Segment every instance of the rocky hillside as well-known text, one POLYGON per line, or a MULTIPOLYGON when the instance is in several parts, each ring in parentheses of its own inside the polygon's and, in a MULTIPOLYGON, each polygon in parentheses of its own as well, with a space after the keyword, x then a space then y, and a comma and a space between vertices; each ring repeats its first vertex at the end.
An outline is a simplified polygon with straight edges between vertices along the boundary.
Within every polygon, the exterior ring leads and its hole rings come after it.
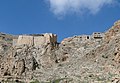
POLYGON ((34 46, 24 45, 14 46, 12 45, 12 41, 16 36, 9 35, 0 33, 1 40, 0 41, 0 79, 1 83, 6 83, 4 82, 11 83, 15 82, 18 83, 120 83, 120 21, 118 21, 114 23, 114 24, 106 33, 105 31, 103 38, 99 40, 96 40, 90 39, 82 41, 80 36, 76 36, 64 39, 61 43, 49 43, 44 45, 38 46, 34 46))

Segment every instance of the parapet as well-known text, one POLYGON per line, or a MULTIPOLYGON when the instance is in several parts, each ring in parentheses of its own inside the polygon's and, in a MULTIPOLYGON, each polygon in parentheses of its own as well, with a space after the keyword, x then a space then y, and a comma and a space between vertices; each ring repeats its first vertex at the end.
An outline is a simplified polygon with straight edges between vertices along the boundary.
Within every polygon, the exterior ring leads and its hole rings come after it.
POLYGON ((38 35, 39 34, 35 35, 36 34, 32 35, 19 35, 18 39, 13 39, 13 46, 19 45, 23 45, 36 46, 44 45, 49 43, 53 43, 53 44, 57 42, 57 35, 56 34, 48 33, 44 33, 46 34, 38 35))

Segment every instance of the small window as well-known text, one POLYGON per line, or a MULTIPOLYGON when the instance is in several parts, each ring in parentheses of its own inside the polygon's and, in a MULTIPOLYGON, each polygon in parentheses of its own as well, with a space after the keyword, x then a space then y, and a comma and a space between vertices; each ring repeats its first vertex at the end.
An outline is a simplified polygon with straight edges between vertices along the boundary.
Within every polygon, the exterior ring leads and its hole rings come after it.
POLYGON ((87 36, 87 39, 89 39, 89 36, 87 36))

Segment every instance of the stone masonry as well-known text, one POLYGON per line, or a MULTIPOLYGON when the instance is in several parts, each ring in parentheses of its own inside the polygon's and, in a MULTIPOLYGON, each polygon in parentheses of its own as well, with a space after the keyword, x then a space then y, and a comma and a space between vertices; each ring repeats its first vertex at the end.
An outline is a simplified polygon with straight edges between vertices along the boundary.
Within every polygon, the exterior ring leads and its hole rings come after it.
POLYGON ((47 34, 39 35, 21 35, 17 38, 19 39, 13 39, 13 46, 20 45, 24 45, 37 46, 44 45, 50 43, 51 43, 55 44, 57 41, 57 35, 55 34, 49 33, 45 33, 47 34))
MULTIPOLYGON (((85 41, 95 41, 96 43, 97 41, 102 41, 102 39, 104 39, 104 33, 101 33, 101 32, 94 32, 92 35, 80 35, 80 36, 77 36, 77 38, 79 38, 81 42, 85 42, 85 41)), ((69 42, 72 41, 72 38, 66 38, 61 43, 64 44, 65 42, 69 42)), ((76 36, 75 36, 76 37, 76 36)))

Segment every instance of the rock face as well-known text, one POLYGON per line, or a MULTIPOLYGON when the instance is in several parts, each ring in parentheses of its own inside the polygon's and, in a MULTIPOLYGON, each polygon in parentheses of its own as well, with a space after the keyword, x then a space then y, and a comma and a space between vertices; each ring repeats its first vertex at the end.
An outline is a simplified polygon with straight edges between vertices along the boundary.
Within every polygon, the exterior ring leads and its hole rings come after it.
POLYGON ((109 29, 105 34, 105 41, 108 42, 111 40, 109 39, 113 39, 111 38, 119 34, 120 32, 120 20, 116 22, 115 22, 113 26, 111 26, 113 27, 109 29))
POLYGON ((11 39, 13 39, 13 41, 5 41, 4 43, 4 39, 1 39, 0 50, 1 54, 0 55, 0 81, 2 81, 2 83, 4 83, 4 81, 8 81, 8 83, 10 83, 14 81, 20 82, 30 83, 31 81, 35 81, 36 78, 40 83, 48 82, 49 83, 119 83, 120 81, 120 21, 117 21, 107 32, 103 33, 96 32, 91 35, 73 36, 75 37, 65 38, 61 43, 57 43, 57 36, 53 34, 45 34, 39 35, 41 34, 27 35, 21 35, 17 37, 12 37, 11 35, 11 39))

